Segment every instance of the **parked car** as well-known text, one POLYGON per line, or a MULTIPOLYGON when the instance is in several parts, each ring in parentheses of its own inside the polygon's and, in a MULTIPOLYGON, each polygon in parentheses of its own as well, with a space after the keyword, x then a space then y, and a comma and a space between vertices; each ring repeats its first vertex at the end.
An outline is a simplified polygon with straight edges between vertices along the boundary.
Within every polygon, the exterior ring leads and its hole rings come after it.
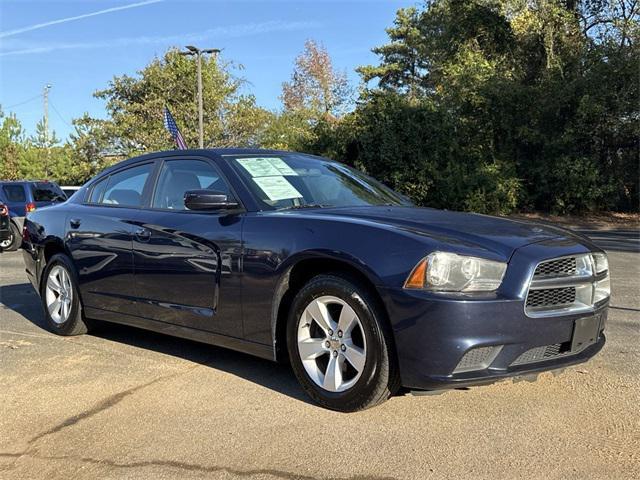
POLYGON ((49 329, 64 336, 85 333, 95 320, 121 323, 231 348, 273 360, 289 361, 303 389, 322 406, 343 411, 363 409, 382 402, 402 386, 414 390, 434 390, 489 383, 509 377, 562 368, 588 360, 602 348, 610 293, 607 255, 586 238, 563 229, 483 215, 419 208, 372 178, 337 162, 296 153, 247 149, 165 151, 127 160, 100 173, 66 203, 35 211, 26 219, 24 257, 28 276, 42 299, 49 329))
POLYGON ((0 202, 4 203, 9 209, 10 223, 11 234, 4 240, 0 241, 0 248, 10 251, 16 250, 20 247, 21 241, 21 234, 25 216, 29 213, 39 208, 62 202, 66 200, 66 196, 56 183, 48 181, 0 181, 0 202))
POLYGON ((67 198, 69 198, 78 191, 81 187, 79 186, 61 186, 62 191, 63 191, 67 198))
POLYGON ((0 203, 0 253, 4 249, 1 247, 2 243, 10 237, 11 233, 9 214, 8 208, 4 204, 0 203))

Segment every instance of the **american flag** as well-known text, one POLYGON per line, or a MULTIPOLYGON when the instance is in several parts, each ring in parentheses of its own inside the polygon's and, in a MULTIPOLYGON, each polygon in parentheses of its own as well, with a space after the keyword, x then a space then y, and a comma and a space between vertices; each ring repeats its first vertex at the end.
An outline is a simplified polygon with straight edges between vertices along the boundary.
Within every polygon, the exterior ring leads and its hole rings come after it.
POLYGON ((166 106, 164 109, 164 125, 174 139, 176 143, 178 149, 188 149, 187 145, 182 135, 179 130, 175 121, 172 115, 166 106))

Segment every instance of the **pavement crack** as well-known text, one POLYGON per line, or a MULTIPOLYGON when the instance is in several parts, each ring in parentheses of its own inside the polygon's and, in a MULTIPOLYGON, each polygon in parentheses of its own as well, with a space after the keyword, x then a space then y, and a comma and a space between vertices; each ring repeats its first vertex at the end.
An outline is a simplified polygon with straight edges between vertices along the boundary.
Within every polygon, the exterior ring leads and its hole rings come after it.
POLYGON ((94 406, 80 413, 67 418, 51 428, 38 434, 26 442, 27 446, 22 452, 16 453, 0 453, 0 457, 8 457, 16 460, 23 456, 35 456, 33 454, 36 443, 46 437, 53 435, 82 421, 92 417, 113 407, 128 397, 142 390, 160 382, 188 373, 200 365, 192 365, 186 369, 166 375, 158 377, 146 383, 140 384, 125 390, 109 396, 98 403, 94 406))
MULTIPOLYGON (((397 480, 393 477, 387 476, 375 476, 365 475, 343 476, 319 477, 280 470, 267 468, 243 470, 224 466, 208 465, 169 460, 154 459, 150 460, 127 462, 118 462, 107 459, 99 459, 88 457, 79 457, 67 455, 57 456, 47 456, 31 453, 27 456, 44 460, 78 461, 84 463, 120 469, 130 469, 150 467, 168 467, 186 471, 208 473, 226 473, 233 476, 244 477, 262 476, 267 475, 285 480, 397 480)), ((21 454, 0 453, 0 457, 16 458, 21 454)))
POLYGON ((110 396, 101 401, 93 407, 76 415, 69 417, 50 429, 37 435, 30 440, 27 444, 32 445, 44 437, 54 434, 68 427, 70 427, 86 419, 94 416, 106 410, 111 408, 119 403, 127 397, 132 395, 141 390, 160 382, 183 374, 197 367, 197 365, 187 368, 187 371, 182 371, 158 377, 146 383, 135 386, 110 396))

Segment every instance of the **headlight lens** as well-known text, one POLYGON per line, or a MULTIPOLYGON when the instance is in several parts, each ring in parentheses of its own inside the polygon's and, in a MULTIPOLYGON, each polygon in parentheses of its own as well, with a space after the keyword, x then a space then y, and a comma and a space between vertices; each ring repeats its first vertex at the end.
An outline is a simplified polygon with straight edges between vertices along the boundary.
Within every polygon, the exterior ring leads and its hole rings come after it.
POLYGON ((601 273, 608 270, 609 268, 607 255, 603 253, 594 253, 593 256, 595 264, 596 273, 601 273))
POLYGON ((593 303, 597 303, 602 301, 606 299, 610 296, 611 292, 610 281, 610 277, 608 276, 601 280, 597 282, 596 281, 593 303))
POLYGON ((425 289, 435 291, 475 292, 484 291, 494 291, 500 286, 507 267, 506 263, 488 260, 476 257, 464 256, 446 252, 434 252, 419 262, 408 277, 405 283, 405 288, 418 289, 425 289))

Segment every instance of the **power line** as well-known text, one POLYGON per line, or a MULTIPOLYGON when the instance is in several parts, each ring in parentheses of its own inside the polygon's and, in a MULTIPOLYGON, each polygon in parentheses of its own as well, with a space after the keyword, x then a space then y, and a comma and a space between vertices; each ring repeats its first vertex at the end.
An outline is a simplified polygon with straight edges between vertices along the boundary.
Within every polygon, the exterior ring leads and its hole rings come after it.
POLYGON ((51 100, 50 98, 49 100, 49 104, 60 119, 60 120, 68 126, 71 127, 73 127, 74 126, 65 120, 65 119, 55 106, 51 100))
POLYGON ((21 102, 5 107, 3 107, 7 110, 9 110, 16 107, 30 102, 34 100, 38 99, 42 97, 42 94, 39 94, 35 96, 21 102))

